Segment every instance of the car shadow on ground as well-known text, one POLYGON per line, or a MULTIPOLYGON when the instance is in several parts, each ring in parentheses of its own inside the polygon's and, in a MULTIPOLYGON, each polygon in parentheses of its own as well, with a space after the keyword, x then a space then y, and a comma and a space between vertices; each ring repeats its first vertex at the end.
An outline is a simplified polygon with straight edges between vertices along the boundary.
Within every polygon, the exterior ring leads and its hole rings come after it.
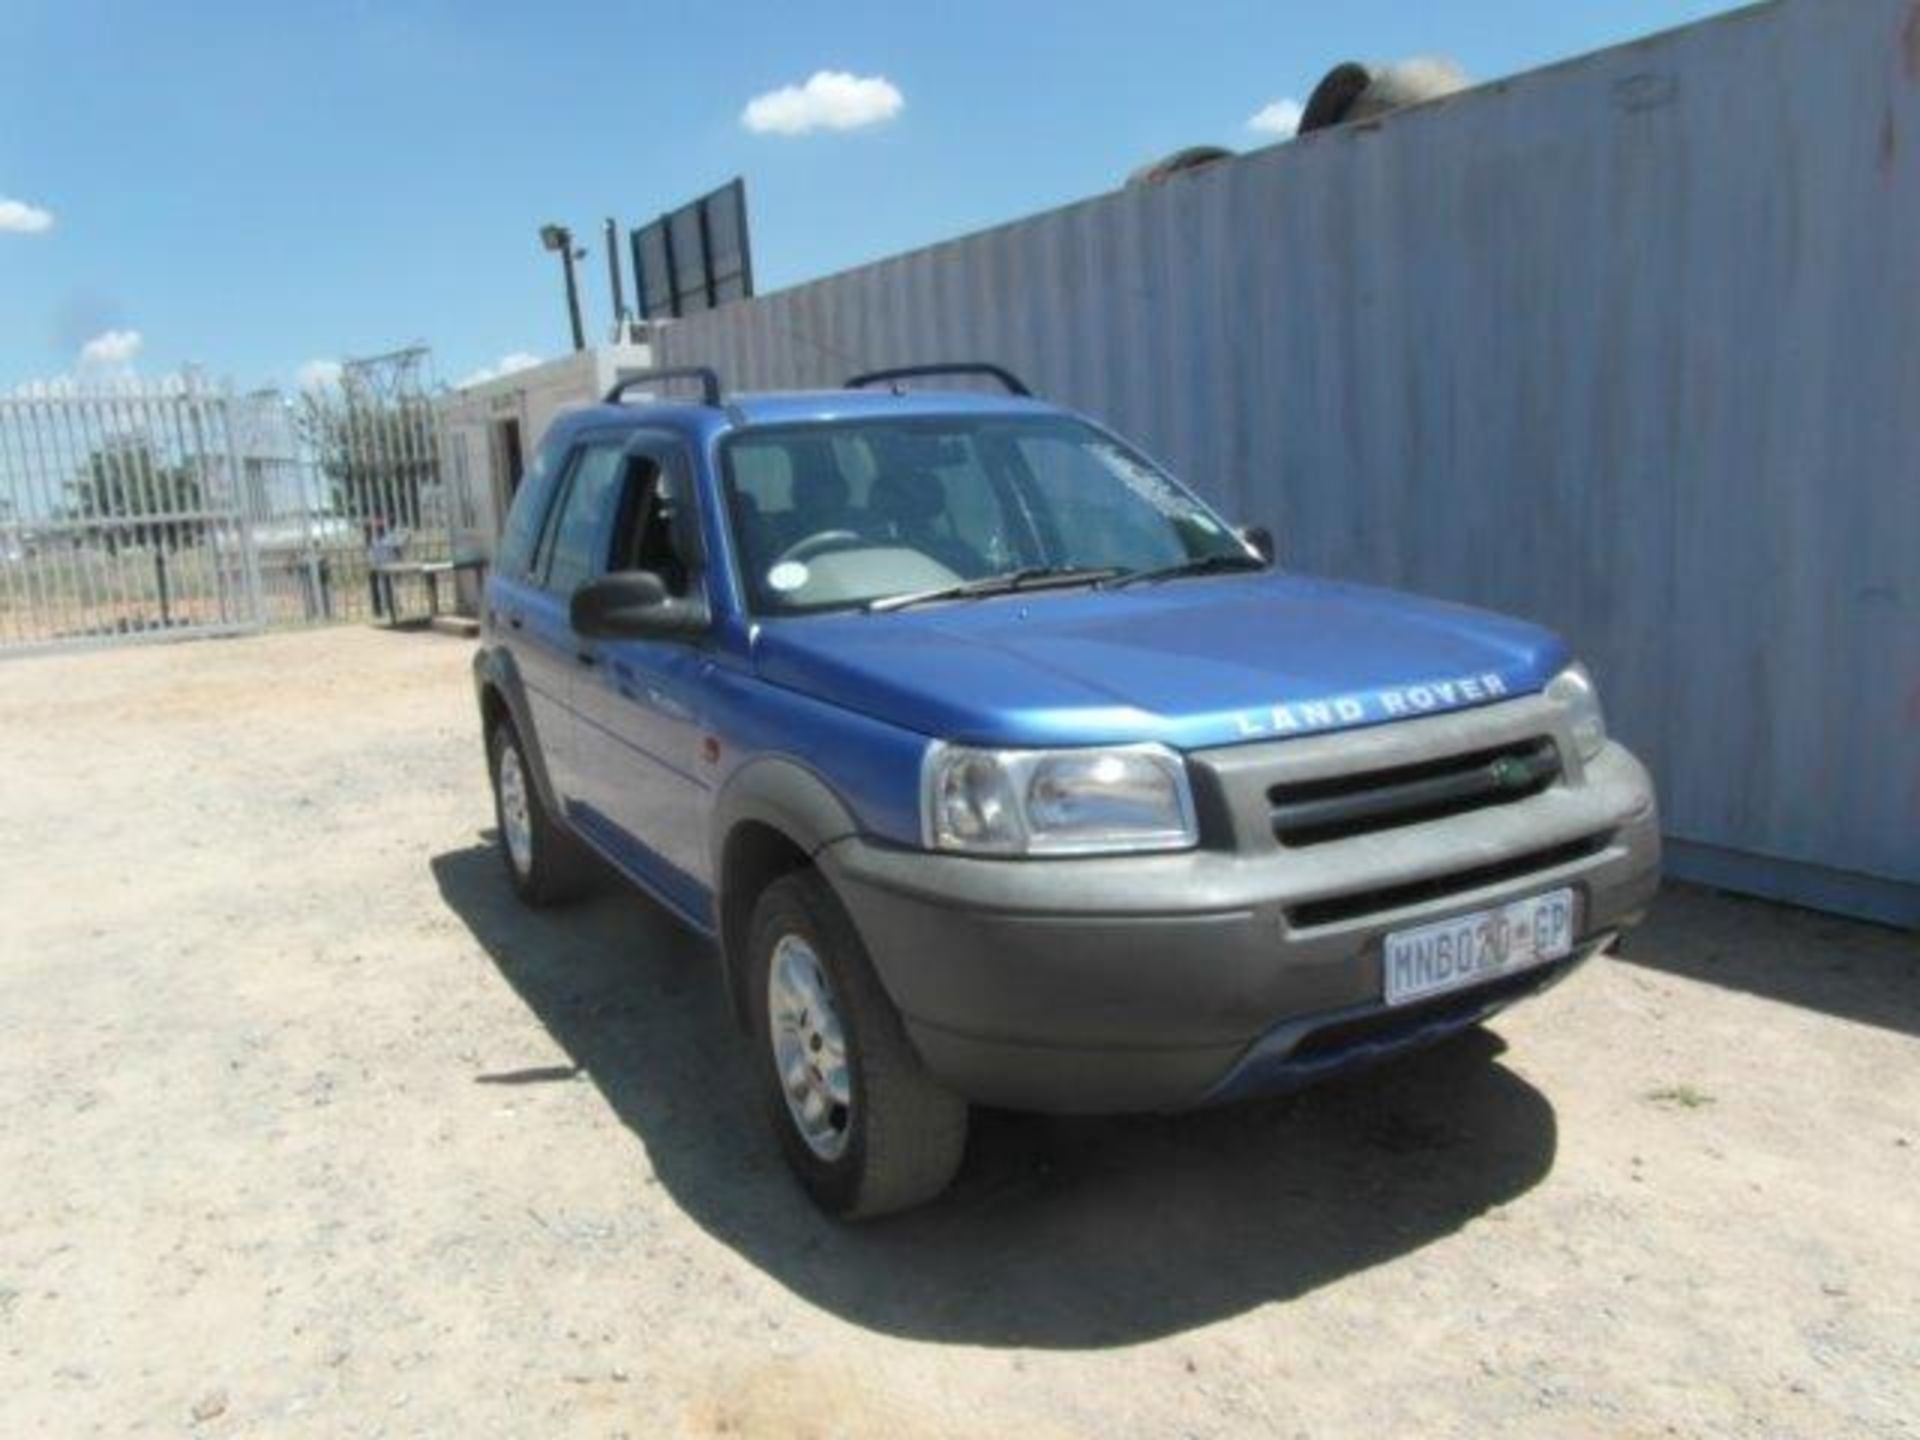
POLYGON ((1496 1060, 1501 1042, 1481 1031, 1388 1068, 1285 1099, 1180 1116, 1084 1121, 978 1112, 962 1174, 949 1194, 915 1212, 860 1226, 823 1218, 788 1178, 754 1091, 745 1045, 723 997, 713 952, 642 897, 613 888, 576 908, 538 914, 521 907, 506 884, 495 849, 485 844, 441 854, 430 863, 440 891, 522 999, 645 1147, 657 1178, 691 1219, 802 1297, 856 1324, 905 1337, 993 1346, 1099 1348, 1163 1336, 1300 1294, 1417 1249, 1523 1194, 1550 1172, 1556 1148, 1556 1116, 1545 1097, 1496 1060))
POLYGON ((1645 925, 1630 936, 1619 958, 1644 967, 1753 994, 1913 1036, 1920 1036, 1920 938, 1912 933, 1678 882, 1667 882, 1645 925))

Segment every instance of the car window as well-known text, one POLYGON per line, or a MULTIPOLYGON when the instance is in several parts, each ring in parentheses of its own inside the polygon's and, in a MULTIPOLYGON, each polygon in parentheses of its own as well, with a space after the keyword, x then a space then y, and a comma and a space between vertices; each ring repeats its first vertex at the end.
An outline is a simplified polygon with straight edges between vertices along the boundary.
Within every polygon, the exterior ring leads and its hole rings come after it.
POLYGON ((698 522, 683 456, 643 454, 629 456, 608 557, 609 570, 645 570, 661 576, 670 595, 684 598, 694 588, 699 572, 698 522))
POLYGON ((1200 550, 1178 531, 1177 517, 1198 518, 1163 477, 1113 445, 1070 434, 1044 432, 1020 436, 1014 443, 1032 479, 1043 525, 1056 537, 1059 563, 1115 565, 1130 569, 1146 569, 1177 563, 1200 550))
POLYGON ((1241 556, 1245 549, 1215 515, 1168 476, 1103 432, 1067 416, 960 414, 821 422, 741 430, 723 444, 727 505, 750 607, 756 613, 789 614, 861 604, 880 597, 1038 566, 1145 571, 1215 554, 1241 556))
POLYGON ((1003 484, 995 479, 985 459, 978 435, 962 430, 929 431, 877 428, 855 434, 844 449, 863 457, 872 479, 864 490, 869 531, 924 551, 968 578, 1003 567, 1017 546, 1017 521, 1003 484))
POLYGON ((980 557, 987 571, 1001 569, 1014 560, 1018 530, 1005 487, 994 480, 981 462, 977 445, 969 444, 966 462, 938 467, 933 471, 941 487, 940 519, 945 531, 971 555, 980 557))
POLYGON ((535 549, 550 511, 555 488, 550 476, 560 465, 566 442, 562 439, 554 439, 541 446, 530 469, 515 493, 495 556, 494 567, 497 572, 515 579, 523 579, 534 572, 535 549))
POLYGON ((586 447, 574 464, 545 548, 544 587, 557 595, 568 596, 595 573, 596 538, 604 535, 625 466, 624 450, 620 444, 605 444, 586 447))
POLYGON ((777 609, 819 606, 853 598, 858 586, 923 585, 986 575, 1036 547, 1023 541, 1005 485, 990 475, 977 437, 951 426, 903 422, 839 427, 801 427, 741 436, 728 447, 729 506, 750 594, 771 596, 777 609))
POLYGON ((496 553, 494 568, 498 573, 517 579, 528 573, 540 521, 543 517, 542 502, 548 497, 543 486, 537 493, 534 487, 523 485, 513 501, 496 553))
POLYGON ((769 518, 787 515, 793 508, 792 470, 787 449, 782 445, 763 443, 740 443, 732 451, 732 486, 735 497, 756 513, 769 518))

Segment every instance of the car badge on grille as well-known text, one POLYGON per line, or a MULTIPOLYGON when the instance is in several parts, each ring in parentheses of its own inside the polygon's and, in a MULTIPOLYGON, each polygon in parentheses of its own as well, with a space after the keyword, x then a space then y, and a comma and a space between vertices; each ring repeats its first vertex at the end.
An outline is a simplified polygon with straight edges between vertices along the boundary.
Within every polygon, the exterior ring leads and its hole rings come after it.
POLYGON ((1505 790, 1516 790, 1524 788, 1534 779, 1532 768, 1523 760, 1510 756, 1504 756, 1492 761, 1490 768, 1491 777, 1498 788, 1505 790))

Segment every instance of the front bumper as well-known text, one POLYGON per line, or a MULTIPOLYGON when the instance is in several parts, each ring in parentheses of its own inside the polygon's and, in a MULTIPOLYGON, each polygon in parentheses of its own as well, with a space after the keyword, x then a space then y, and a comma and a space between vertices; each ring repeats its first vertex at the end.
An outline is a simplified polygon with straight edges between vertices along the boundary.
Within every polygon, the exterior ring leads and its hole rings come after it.
POLYGON ((1660 837, 1647 773, 1624 749, 1612 744, 1572 784, 1511 807, 1318 846, 1305 864, 1295 852, 1202 849, 1174 855, 1011 861, 937 855, 844 838, 821 851, 819 862, 850 912, 925 1064, 951 1089, 977 1103, 1063 1113, 1171 1110, 1287 1088, 1444 1037, 1553 982, 1640 918, 1657 888, 1660 837), (1579 942, 1572 958, 1393 1011, 1383 1005, 1382 938, 1388 933, 1570 884, 1577 892, 1579 942), (1378 896, 1379 907, 1322 920, 1328 894, 1378 896))

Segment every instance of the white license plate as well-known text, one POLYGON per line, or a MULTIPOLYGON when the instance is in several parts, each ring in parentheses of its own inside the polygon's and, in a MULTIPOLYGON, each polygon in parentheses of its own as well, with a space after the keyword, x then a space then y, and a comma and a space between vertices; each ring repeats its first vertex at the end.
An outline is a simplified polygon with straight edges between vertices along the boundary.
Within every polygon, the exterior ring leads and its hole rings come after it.
POLYGON ((1572 888, 1565 888, 1387 936, 1384 943, 1384 996, 1388 1005, 1398 1005, 1469 986, 1567 955, 1573 946, 1575 897, 1572 888))

